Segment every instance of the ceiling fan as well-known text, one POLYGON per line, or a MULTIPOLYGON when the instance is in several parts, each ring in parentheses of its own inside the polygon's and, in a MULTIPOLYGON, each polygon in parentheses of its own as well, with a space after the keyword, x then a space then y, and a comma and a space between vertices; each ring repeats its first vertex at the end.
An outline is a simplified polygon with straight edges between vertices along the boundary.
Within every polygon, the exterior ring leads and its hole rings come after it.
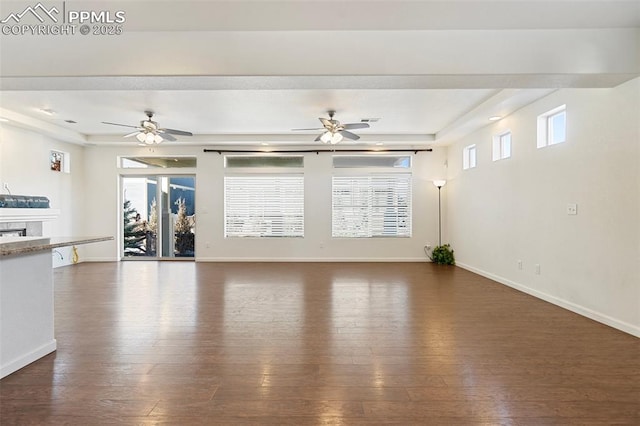
POLYGON ((353 140, 357 140, 361 137, 347 130, 367 128, 370 127, 368 123, 353 123, 341 124, 338 120, 334 120, 335 111, 329 109, 329 119, 323 118, 319 118, 319 119, 323 126, 322 128, 298 129, 293 129, 294 131, 313 130, 325 130, 314 140, 327 144, 336 144, 340 142, 345 138, 353 140))
POLYGON ((160 128, 157 122, 152 120, 153 115, 153 111, 145 111, 147 119, 141 121, 139 126, 134 126, 116 123, 106 122, 101 122, 104 124, 135 128, 136 131, 122 136, 125 138, 133 136, 142 144, 151 145, 160 143, 164 140, 172 141, 176 141, 176 138, 172 135, 185 136, 194 136, 191 132, 166 128, 160 128))

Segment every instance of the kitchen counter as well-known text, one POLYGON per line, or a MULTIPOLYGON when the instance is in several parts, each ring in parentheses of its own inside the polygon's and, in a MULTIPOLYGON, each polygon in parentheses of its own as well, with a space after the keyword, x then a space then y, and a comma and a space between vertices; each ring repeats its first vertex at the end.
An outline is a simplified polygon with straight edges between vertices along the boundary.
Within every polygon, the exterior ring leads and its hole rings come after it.
POLYGON ((113 237, 0 237, 0 256, 20 255, 26 253, 31 253, 45 250, 49 250, 61 247, 113 240, 113 237))
POLYGON ((78 245, 113 240, 113 237, 8 237, 0 237, 0 378, 4 377, 56 350, 57 345, 54 333, 54 303, 52 257, 52 250, 59 247, 78 245))

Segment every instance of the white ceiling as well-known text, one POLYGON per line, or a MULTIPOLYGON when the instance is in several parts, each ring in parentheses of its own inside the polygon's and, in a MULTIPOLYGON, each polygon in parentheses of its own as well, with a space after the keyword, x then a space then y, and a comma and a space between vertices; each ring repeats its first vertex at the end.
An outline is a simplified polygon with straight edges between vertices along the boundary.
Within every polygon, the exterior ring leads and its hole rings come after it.
MULTIPOLYGON (((317 127, 328 109, 334 109, 340 122, 357 122, 364 118, 381 118, 368 129, 360 130, 361 142, 421 146, 445 143, 488 123, 487 117, 498 114, 504 116, 560 87, 592 88, 612 87, 640 74, 640 2, 634 1, 391 1, 299 1, 277 2, 265 0, 212 2, 171 1, 66 2, 68 8, 126 10, 127 21, 120 36, 0 36, 0 115, 10 119, 13 125, 32 128, 73 143, 118 144, 128 129, 100 124, 104 121, 137 125, 148 109, 156 113, 154 118, 163 127, 193 131, 194 138, 180 137, 177 143, 228 145, 270 143, 312 145, 315 132, 292 132, 294 128, 317 127), (56 111, 52 117, 42 114, 42 108, 56 111)), ((1 16, 24 9, 26 2, 2 3, 1 16)))

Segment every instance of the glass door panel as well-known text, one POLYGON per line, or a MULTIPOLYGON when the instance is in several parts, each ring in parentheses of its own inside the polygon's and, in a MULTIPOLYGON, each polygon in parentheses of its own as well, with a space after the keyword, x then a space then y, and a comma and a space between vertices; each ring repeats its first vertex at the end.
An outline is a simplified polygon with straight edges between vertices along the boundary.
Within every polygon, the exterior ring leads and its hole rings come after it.
POLYGON ((123 196, 122 207, 123 229, 123 258, 129 258, 194 258, 195 254, 195 176, 156 176, 122 177, 123 196))
POLYGON ((168 198, 171 215, 171 220, 172 228, 170 233, 165 234, 165 238, 170 239, 171 243, 172 256, 177 257, 194 257, 195 253, 195 178, 191 176, 179 176, 177 177, 168 177, 168 182, 169 194, 168 198))

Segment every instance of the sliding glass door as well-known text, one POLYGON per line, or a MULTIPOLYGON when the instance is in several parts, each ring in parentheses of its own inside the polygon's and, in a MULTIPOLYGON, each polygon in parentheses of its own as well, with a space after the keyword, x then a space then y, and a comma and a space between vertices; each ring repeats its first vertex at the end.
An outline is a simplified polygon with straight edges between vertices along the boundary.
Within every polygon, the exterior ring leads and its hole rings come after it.
POLYGON ((137 175, 122 177, 122 258, 127 259, 155 258, 159 259, 182 258, 195 258, 195 175, 137 175))

